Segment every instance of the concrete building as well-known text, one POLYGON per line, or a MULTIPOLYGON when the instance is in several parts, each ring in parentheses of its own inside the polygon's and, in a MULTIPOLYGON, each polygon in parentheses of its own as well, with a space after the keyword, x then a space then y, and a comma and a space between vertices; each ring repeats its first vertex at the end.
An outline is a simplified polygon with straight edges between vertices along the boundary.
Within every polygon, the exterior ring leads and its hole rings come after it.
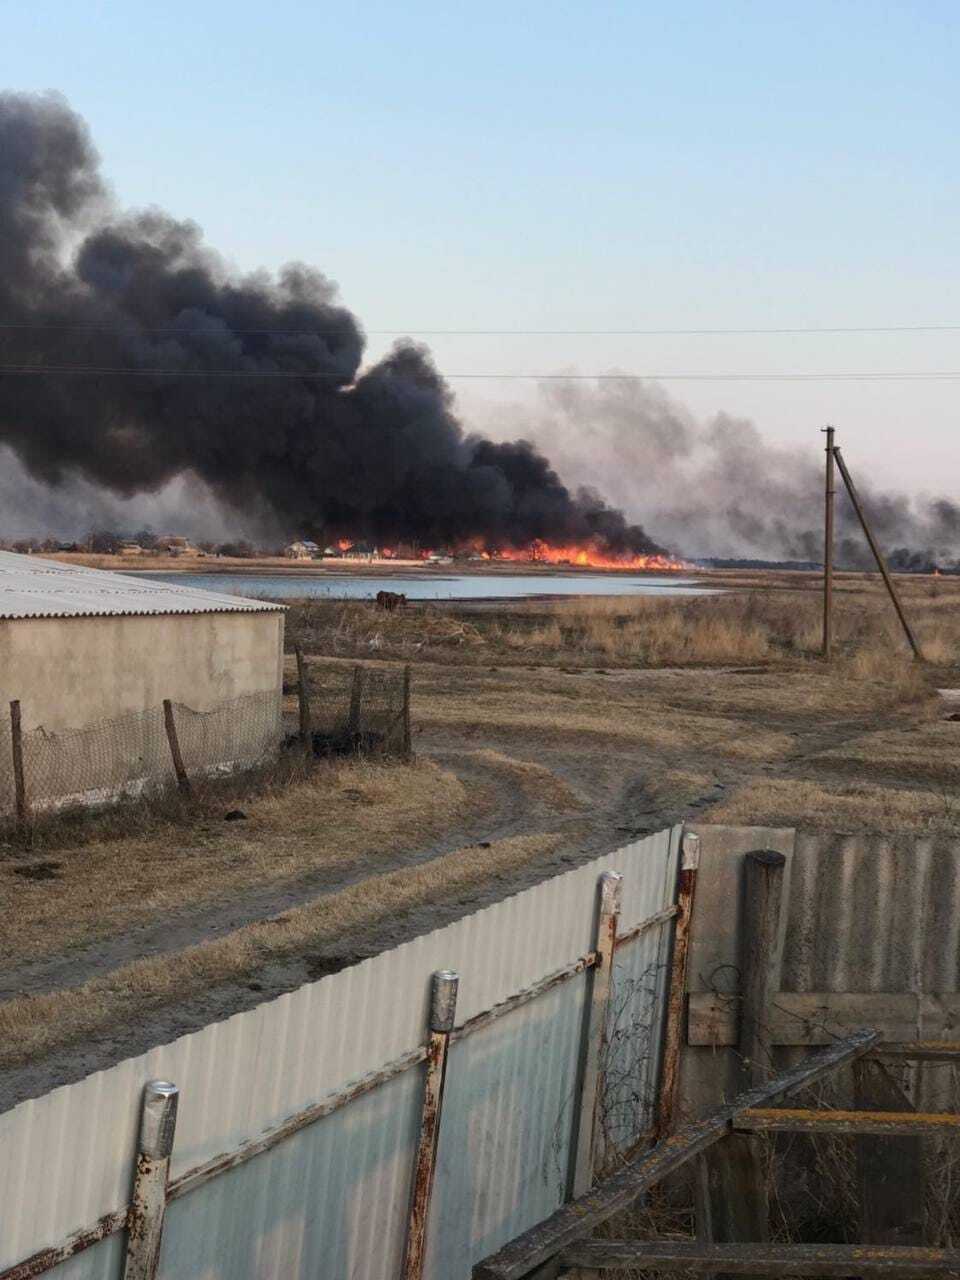
MULTIPOLYGON (((19 700, 27 763, 54 739, 77 757, 62 782, 68 795, 123 788, 171 767, 163 732, 163 701, 169 698, 180 710, 188 768, 207 771, 253 761, 274 748, 280 736, 283 634, 283 606, 176 585, 0 551, 0 810, 11 766, 9 703, 19 700), (123 725, 113 735, 109 724, 123 725), (92 779, 98 768, 104 778, 92 779)), ((56 790, 62 783, 42 782, 45 791, 56 790)))

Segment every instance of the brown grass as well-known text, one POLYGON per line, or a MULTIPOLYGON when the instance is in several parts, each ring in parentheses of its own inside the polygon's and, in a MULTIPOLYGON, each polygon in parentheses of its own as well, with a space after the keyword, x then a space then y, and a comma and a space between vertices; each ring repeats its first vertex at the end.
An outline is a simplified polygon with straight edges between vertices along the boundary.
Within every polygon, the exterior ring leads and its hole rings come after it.
POLYGON ((886 835, 896 832, 920 834, 948 833, 955 835, 960 824, 960 800, 945 791, 904 789, 879 786, 867 782, 827 783, 791 778, 772 778, 758 777, 739 785, 729 796, 706 812, 701 820, 711 823, 787 827, 886 835))
POLYGON ((372 869, 403 847, 424 847, 477 805, 456 776, 425 761, 409 765, 350 762, 318 767, 308 779, 243 802, 247 821, 224 822, 223 807, 200 818, 190 830, 176 822, 127 837, 98 839, 65 847, 55 856, 21 852, 0 864, 0 956, 22 960, 58 952, 186 908, 227 901, 247 890, 279 883, 313 871, 367 865, 372 869), (51 867, 53 879, 30 879, 30 868, 51 867))
POLYGON ((497 877, 550 857, 561 839, 552 833, 498 840, 487 847, 471 846, 416 866, 379 875, 283 914, 248 926, 219 939, 171 953, 140 960, 76 987, 33 997, 18 997, 0 1005, 0 1066, 9 1067, 91 1035, 102 1034, 171 1003, 179 1003, 210 988, 254 975, 265 963, 304 953, 344 935, 361 936, 377 925, 428 904, 457 897, 497 877))

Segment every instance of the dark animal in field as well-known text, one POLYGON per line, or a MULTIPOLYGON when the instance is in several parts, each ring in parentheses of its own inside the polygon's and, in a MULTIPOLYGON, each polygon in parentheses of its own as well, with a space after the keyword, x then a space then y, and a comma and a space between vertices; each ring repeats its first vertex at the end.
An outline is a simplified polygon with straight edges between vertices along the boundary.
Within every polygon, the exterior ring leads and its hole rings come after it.
POLYGON ((406 606, 407 602, 406 594, 380 590, 376 596, 376 607, 389 611, 395 611, 406 606))

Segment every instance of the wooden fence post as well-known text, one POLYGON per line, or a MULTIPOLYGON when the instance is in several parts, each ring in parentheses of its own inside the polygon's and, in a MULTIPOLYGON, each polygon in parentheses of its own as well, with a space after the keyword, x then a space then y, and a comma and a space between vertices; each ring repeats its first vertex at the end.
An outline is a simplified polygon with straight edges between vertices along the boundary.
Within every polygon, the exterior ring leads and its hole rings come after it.
POLYGON ((682 837, 677 896, 677 908, 666 1019, 662 1065, 655 1132, 658 1141, 671 1131, 679 1082, 681 1052, 684 1038, 687 965, 697 877, 700 859, 700 837, 691 832, 685 832, 682 837))
POLYGON ((360 732, 361 712, 365 672, 363 666, 357 665, 354 669, 350 700, 347 734, 351 747, 355 749, 358 745, 358 737, 360 732))
POLYGON ((437 1155, 450 1035, 454 1028, 459 977, 453 970, 439 970, 432 975, 429 1021, 429 1034, 424 1095, 419 1143, 415 1162, 407 1234, 401 1280, 420 1280, 424 1273, 426 1234, 437 1155))
POLYGON ((404 759, 409 760, 412 755, 410 707, 411 679, 411 664, 405 664, 403 672, 402 734, 403 735, 402 750, 404 759))
POLYGON ((185 769, 178 738, 172 703, 170 699, 163 699, 163 708, 165 728, 178 785, 181 791, 186 794, 190 793, 190 783, 185 769))
POLYGON ((308 672, 301 647, 298 643, 295 647, 298 677, 299 735, 301 744, 306 751, 310 745, 311 721, 308 672))
MULTIPOLYGON (((780 985, 778 946, 786 856, 773 850, 746 853, 743 865, 743 913, 741 917, 739 1035, 741 1089, 748 1089, 766 1082, 772 1074, 772 1040, 770 1022, 772 1005, 780 985)), ((766 1242, 769 1238, 769 1194, 765 1140, 757 1135, 732 1133, 727 1140, 705 1155, 710 1201, 709 1218, 716 1240, 723 1243, 766 1242)))
POLYGON ((177 1086, 166 1081, 154 1080, 145 1085, 132 1199, 127 1224, 127 1246, 122 1280, 155 1280, 158 1270, 166 1203, 169 1166, 174 1139, 179 1093, 177 1086))
POLYGON ((19 700, 11 700, 10 705, 12 757, 15 794, 15 813, 17 827, 21 829, 26 827, 29 815, 26 792, 22 740, 21 707, 19 700))
POLYGON ((602 1072, 602 1055, 606 1037, 608 1010, 612 984, 612 972, 621 903, 623 878, 618 872, 606 871, 599 878, 595 938, 596 964, 589 970, 585 1037, 573 1134, 573 1156, 569 1178, 568 1196, 574 1199, 589 1190, 593 1181, 601 1134, 602 1072))

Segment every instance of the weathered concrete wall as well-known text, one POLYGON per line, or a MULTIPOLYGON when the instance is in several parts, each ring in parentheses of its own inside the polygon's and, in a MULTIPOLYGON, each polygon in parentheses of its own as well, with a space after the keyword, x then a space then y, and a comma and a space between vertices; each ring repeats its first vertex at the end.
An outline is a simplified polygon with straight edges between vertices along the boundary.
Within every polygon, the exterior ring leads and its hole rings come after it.
POLYGON ((203 712, 244 695, 281 689, 283 614, 271 612, 10 620, 0 622, 0 688, 3 706, 16 697, 21 701, 24 731, 42 726, 52 732, 83 728, 96 722, 159 706, 165 697, 203 712))

